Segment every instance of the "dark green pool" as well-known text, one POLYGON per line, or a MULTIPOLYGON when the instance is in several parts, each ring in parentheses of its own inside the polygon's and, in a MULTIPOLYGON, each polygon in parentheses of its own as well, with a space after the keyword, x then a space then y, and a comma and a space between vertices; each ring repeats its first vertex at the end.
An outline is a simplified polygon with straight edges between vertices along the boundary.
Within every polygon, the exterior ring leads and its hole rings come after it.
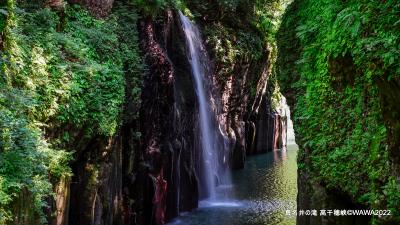
POLYGON ((296 210, 297 181, 297 166, 296 162, 297 150, 297 146, 291 144, 286 151, 276 151, 265 154, 246 158, 248 159, 243 170, 234 171, 232 175, 232 185, 218 187, 221 201, 214 201, 210 202, 206 201, 201 202, 199 208, 191 212, 182 213, 180 216, 169 224, 196 225, 290 225, 295 225, 295 217, 286 215, 286 210, 296 210))

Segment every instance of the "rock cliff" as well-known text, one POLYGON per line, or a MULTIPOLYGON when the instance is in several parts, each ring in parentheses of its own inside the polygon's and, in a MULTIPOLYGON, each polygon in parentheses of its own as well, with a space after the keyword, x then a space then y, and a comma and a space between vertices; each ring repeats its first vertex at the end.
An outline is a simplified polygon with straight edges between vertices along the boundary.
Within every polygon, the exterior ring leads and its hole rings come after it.
POLYGON ((384 5, 369 2, 349 1, 345 2, 331 1, 295 0, 287 9, 277 36, 279 55, 277 61, 277 72, 281 87, 293 111, 296 140, 300 148, 298 159, 298 209, 361 209, 392 210, 392 216, 358 216, 330 217, 298 216, 297 221, 299 225, 306 224, 318 225, 326 224, 399 224, 399 176, 398 171, 399 137, 398 128, 399 120, 395 97, 399 95, 398 64, 384 58, 390 55, 397 58, 388 48, 396 49, 399 42, 380 39, 381 36, 390 36, 398 33, 398 28, 390 25, 397 18, 396 12, 389 10, 382 15, 380 10, 400 7, 391 1, 384 5), (383 45, 369 48, 376 40, 382 40, 383 45))
MULTIPOLYGON (((44 67, 42 76, 49 80, 50 87, 40 83, 33 93, 49 92, 48 98, 38 98, 45 103, 49 99, 53 114, 31 120, 40 121, 42 136, 54 146, 72 153, 71 159, 67 164, 70 171, 49 178, 54 196, 47 196, 43 212, 21 207, 21 202, 27 202, 26 207, 33 201, 28 190, 21 191, 11 204, 14 208, 11 213, 15 216, 14 224, 37 224, 43 222, 43 218, 53 225, 82 224, 94 225, 163 224, 177 216, 179 212, 189 211, 197 207, 200 196, 200 156, 198 126, 198 109, 184 37, 177 10, 173 7, 165 7, 157 11, 157 15, 150 15, 138 6, 124 1, 96 0, 81 1, 77 0, 65 1, 52 1, 22 2, 18 7, 27 7, 28 14, 19 17, 40 28, 53 34, 43 37, 52 39, 42 40, 40 34, 24 45, 24 50, 28 51, 40 42, 41 49, 38 55, 48 67, 44 67), (51 73, 64 74, 59 79, 53 77, 51 73), (50 23, 36 23, 36 17, 50 23), (57 85, 57 91, 45 91, 57 85), (48 58, 44 52, 56 55, 48 58), (76 2, 91 12, 78 7, 76 2), (92 57, 88 62, 84 57, 92 57), (41 43, 53 43, 48 46, 41 43), (23 213, 27 218, 19 217, 23 213)), ((212 122, 222 125, 216 135, 227 159, 227 167, 238 169, 243 167, 246 156, 285 147, 285 115, 281 115, 273 108, 271 99, 275 86, 269 79, 272 69, 272 48, 262 40, 261 35, 244 16, 245 26, 237 28, 231 23, 235 14, 212 18, 209 14, 215 2, 211 1, 199 8, 195 2, 188 1, 188 6, 197 16, 192 18, 201 28, 206 49, 202 50, 211 58, 209 82, 213 86, 211 104, 216 116, 212 122), (246 52, 258 51, 256 54, 233 55, 230 61, 224 61, 215 38, 234 45, 247 44, 246 52), (243 35, 247 32, 255 37, 254 43, 243 35), (219 30, 225 32, 237 29, 237 33, 214 33, 219 30)), ((12 47, 18 47, 20 43, 10 41, 12 37, 23 37, 22 33, 5 32, 7 53, 14 59, 12 47)), ((10 88, 26 88, 25 83, 18 85, 16 78, 5 85, 10 88)), ((13 67, 7 68, 7 73, 11 74, 17 70, 13 67)), ((26 70, 31 70, 32 65, 27 63, 26 70)), ((29 36, 29 27, 23 27, 29 36)), ((28 60, 21 56, 21 61, 28 60)))

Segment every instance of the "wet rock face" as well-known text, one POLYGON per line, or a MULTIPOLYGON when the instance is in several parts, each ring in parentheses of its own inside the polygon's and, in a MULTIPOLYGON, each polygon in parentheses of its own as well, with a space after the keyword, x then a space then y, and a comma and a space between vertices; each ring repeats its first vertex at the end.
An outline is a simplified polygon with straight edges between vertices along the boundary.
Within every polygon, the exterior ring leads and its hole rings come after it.
POLYGON ((25 224, 29 225, 40 224, 40 220, 39 216, 35 210, 34 209, 33 200, 34 202, 33 197, 29 192, 28 190, 24 189, 23 189, 17 198, 13 203, 11 206, 14 213, 14 216, 13 221, 10 221, 10 225, 16 225, 25 224))
POLYGON ((161 224, 174 217, 181 211, 188 211, 197 206, 198 198, 198 178, 196 172, 198 149, 196 149, 194 131, 197 123, 194 88, 192 84, 190 70, 185 53, 185 44, 177 18, 172 12, 167 11, 162 21, 157 23, 148 18, 141 21, 140 25, 141 35, 141 46, 149 71, 145 78, 142 97, 141 121, 142 143, 141 149, 143 150, 144 162, 149 166, 143 177, 152 182, 144 182, 150 186, 144 187, 144 204, 152 206, 144 209, 144 224, 161 224))
MULTIPOLYGON (((366 209, 363 206, 355 204, 348 200, 350 197, 343 194, 338 190, 328 190, 321 184, 310 182, 312 179, 306 171, 302 171, 299 175, 298 180, 298 187, 299 189, 297 198, 298 210, 317 210, 319 215, 320 210, 347 210, 351 209, 358 210, 366 209)), ((297 224, 302 225, 346 225, 344 224, 360 225, 369 224, 371 217, 367 216, 324 216, 326 217, 318 216, 297 216, 297 224)))
POLYGON ((149 194, 144 194, 150 198, 144 200, 146 205, 151 205, 153 206, 144 210, 150 211, 144 213, 147 215, 155 215, 151 218, 145 217, 150 220, 146 223, 156 222, 153 224, 163 224, 165 220, 167 182, 164 178, 164 170, 169 149, 168 142, 168 137, 163 135, 168 127, 169 117, 171 115, 173 104, 173 69, 172 64, 167 56, 165 51, 157 41, 157 36, 152 22, 149 18, 140 22, 141 46, 143 52, 146 52, 145 57, 145 61, 149 68, 149 72, 146 76, 142 93, 141 127, 143 145, 141 147, 143 151, 144 161, 148 165, 148 169, 144 175, 150 182, 145 183, 150 186, 144 188, 153 192, 149 194))
POLYGON ((255 137, 251 141, 249 145, 251 146, 248 150, 248 154, 258 154, 263 153, 277 149, 281 149, 283 147, 282 138, 282 133, 285 128, 283 125, 283 119, 281 115, 271 109, 272 108, 268 99, 268 96, 264 96, 260 108, 260 112, 255 120, 255 137))
POLYGON ((232 168, 239 169, 244 167, 246 155, 250 155, 263 153, 281 148, 286 145, 286 137, 281 136, 286 130, 286 117, 283 117, 272 109, 271 102, 271 94, 267 91, 270 87, 268 81, 271 72, 270 53, 268 49, 260 60, 253 61, 250 59, 244 60, 235 66, 234 73, 226 79, 221 79, 218 77, 220 73, 219 69, 215 68, 213 80, 215 80, 215 84, 222 97, 222 110, 219 117, 229 138, 232 143, 232 168), (255 89, 255 94, 250 93, 252 89, 255 89))
POLYGON ((71 191, 69 217, 69 224, 89 224, 93 225, 108 224, 121 224, 122 188, 122 181, 121 158, 122 154, 121 139, 119 135, 110 139, 97 138, 90 141, 84 151, 77 155, 77 160, 72 167, 74 175, 71 182, 71 191))
MULTIPOLYGON (((63 212, 60 216, 60 221, 67 221, 71 224, 110 225, 128 225, 132 224, 161 225, 177 216, 179 212, 188 211, 198 206, 199 195, 200 171, 201 171, 198 126, 198 107, 191 74, 191 69, 187 58, 185 41, 178 16, 173 12, 168 10, 156 20, 144 18, 139 21, 140 46, 147 69, 143 83, 140 110, 132 104, 131 91, 133 83, 126 75, 126 103, 122 117, 122 125, 115 136, 110 138, 96 137, 89 140, 84 139, 77 141, 75 160, 72 166, 74 175, 71 180, 69 205, 71 209, 63 212), (133 112, 139 112, 139 118, 132 118, 133 112), (142 134, 137 137, 137 130, 142 134)), ((237 65, 236 72, 226 83, 217 83, 218 70, 211 73, 209 79, 213 85, 211 105, 216 114, 214 124, 221 124, 220 131, 216 134, 223 156, 231 155, 231 168, 243 168, 246 154, 255 154, 280 147, 281 118, 272 111, 268 100, 269 96, 265 91, 270 69, 268 52, 264 57, 256 62, 237 65), (255 96, 250 95, 250 87, 257 83, 255 96)), ((111 8, 112 1, 105 1, 104 5, 98 5, 103 1, 83 1, 91 10, 101 16, 111 8)), ((61 201, 66 197, 61 195, 61 201)))
MULTIPOLYGON (((140 149, 143 155, 144 168, 137 173, 134 187, 141 187, 141 195, 133 197, 144 206, 142 210, 132 207, 142 224, 162 224, 176 216, 182 211, 187 211, 197 207, 199 196, 199 185, 201 178, 199 171, 201 171, 200 156, 198 126, 198 108, 191 74, 191 70, 186 53, 186 46, 179 19, 175 13, 167 11, 161 19, 154 21, 148 18, 140 21, 141 46, 148 69, 142 92, 142 102, 140 122, 142 136, 140 149)), ((226 83, 218 83, 218 72, 210 73, 209 82, 214 88, 212 92, 211 106, 216 114, 216 120, 212 123, 221 124, 220 133, 216 134, 223 157, 226 153, 231 155, 231 168, 243 168, 246 154, 256 154, 283 147, 282 139, 283 119, 272 110, 269 101, 270 96, 265 90, 270 72, 269 53, 264 56, 259 62, 237 65, 236 72, 226 83), (250 89, 253 84, 257 84, 255 97, 250 95, 250 89), (248 124, 254 124, 253 135, 248 134, 248 124), (247 145, 249 136, 255 136, 252 145, 247 145), (270 133, 264 138, 265 129, 269 129, 270 133)), ((209 69, 213 71, 212 65, 209 69)))
POLYGON ((67 178, 62 178, 60 182, 56 187, 56 206, 57 212, 56 219, 54 224, 60 225, 61 224, 68 224, 69 207, 70 191, 70 179, 69 177, 67 178))
POLYGON ((124 116, 122 126, 113 138, 96 137, 88 140, 84 139, 77 141, 75 160, 72 166, 74 175, 71 182, 71 190, 69 217, 69 224, 88 224, 92 225, 103 224, 163 224, 167 221, 177 216, 180 211, 188 211, 196 207, 198 202, 198 185, 199 151, 195 131, 197 127, 197 113, 196 99, 191 74, 185 51, 185 41, 182 35, 179 22, 173 13, 168 10, 160 21, 155 22, 148 18, 141 20, 139 24, 140 36, 140 45, 148 71, 145 75, 141 98, 142 100, 141 108, 137 109, 130 103, 129 92, 131 84, 128 75, 126 80, 127 90, 124 115, 131 115, 132 111, 140 110, 140 119, 135 119, 124 116), (141 131, 141 138, 135 137, 137 131, 141 131))
MULTIPOLYGON (((173 218, 181 211, 187 211, 197 206, 199 195, 198 189, 201 169, 200 156, 198 126, 198 108, 189 63, 187 59, 185 42, 178 17, 172 12, 167 11, 163 17, 156 22, 148 18, 140 21, 141 46, 148 69, 143 88, 140 124, 142 134, 141 145, 145 168, 140 172, 142 181, 136 181, 136 186, 144 185, 142 192, 142 198, 143 211, 139 212, 144 223, 160 224, 173 218)), ((213 86, 211 104, 212 108, 216 114, 216 120, 212 123, 221 124, 220 133, 216 134, 221 151, 221 156, 231 155, 231 168, 242 168, 247 154, 255 154, 282 147, 282 118, 270 109, 269 96, 265 91, 270 70, 270 65, 266 63, 270 57, 266 54, 264 58, 253 65, 249 64, 237 65, 235 77, 232 75, 230 83, 218 84, 217 73, 210 73, 209 82, 213 86), (246 124, 254 124, 254 143, 247 147, 248 130, 246 124), (250 87, 257 83, 257 92, 255 97, 250 97, 250 87), (263 136, 267 127, 270 132, 267 139, 263 136)), ((213 71, 212 67, 208 68, 213 71)))
POLYGON ((387 139, 392 175, 400 181, 400 119, 400 98, 397 96, 400 96, 400 80, 397 76, 389 80, 387 72, 384 76, 378 77, 375 80, 379 89, 379 92, 383 115, 383 119, 385 120, 385 124, 388 131, 388 141, 387 139))

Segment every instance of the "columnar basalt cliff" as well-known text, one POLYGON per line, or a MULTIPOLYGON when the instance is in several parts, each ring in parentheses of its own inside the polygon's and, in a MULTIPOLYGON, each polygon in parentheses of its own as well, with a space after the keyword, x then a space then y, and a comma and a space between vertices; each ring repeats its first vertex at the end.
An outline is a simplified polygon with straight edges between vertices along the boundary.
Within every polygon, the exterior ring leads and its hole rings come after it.
POLYGON ((274 49, 271 44, 263 40, 264 34, 251 25, 251 19, 252 5, 243 3, 232 4, 232 8, 225 6, 217 1, 205 2, 203 7, 199 7, 197 1, 188 1, 189 6, 197 13, 202 15, 197 21, 203 29, 207 47, 213 63, 213 80, 215 84, 215 88, 221 98, 222 109, 219 113, 219 118, 224 126, 223 128, 233 144, 232 163, 232 168, 243 168, 246 155, 257 154, 286 146, 286 140, 277 144, 273 144, 273 139, 281 136, 281 132, 275 129, 275 125, 281 126, 281 114, 272 108, 271 100, 274 87, 273 81, 269 80, 273 65, 274 49), (244 23, 237 23, 236 19, 240 21, 244 23), (246 45, 241 49, 242 44, 246 45), (210 9, 219 9, 217 11, 210 9))
MULTIPOLYGON (((196 207, 199 199, 199 170, 201 166, 199 161, 198 136, 198 110, 190 68, 185 51, 186 47, 180 22, 176 12, 166 11, 160 17, 160 22, 153 22, 149 17, 140 21, 141 45, 146 64, 149 69, 145 78, 142 98, 141 125, 142 137, 141 141, 144 157, 144 161, 148 167, 148 174, 144 176, 147 180, 144 191, 155 190, 151 193, 142 193, 148 197, 144 204, 149 211, 144 213, 148 223, 153 222, 159 224, 174 217, 180 212, 191 210, 196 207)), ((250 108, 250 99, 246 101, 248 93, 245 84, 230 78, 235 82, 234 87, 226 88, 226 93, 222 92, 218 82, 218 70, 209 77, 210 85, 214 85, 212 107, 216 114, 215 123, 223 124, 219 134, 215 134, 222 149, 228 149, 227 154, 232 154, 231 167, 242 168, 246 152, 245 114, 247 115, 246 107, 250 108), (241 110, 235 112, 232 99, 236 99, 236 107, 240 106, 241 110), (228 98, 221 102, 229 109, 225 109, 217 102, 221 101, 221 96, 228 98)), ((255 115, 254 122, 262 121, 264 117, 271 118, 269 122, 261 124, 256 128, 263 132, 263 126, 268 127, 270 140, 265 142, 263 136, 258 137, 258 144, 266 148, 259 147, 259 152, 271 150, 275 147, 280 148, 284 143, 274 143, 273 138, 281 136, 281 128, 275 129, 275 125, 281 124, 279 115, 271 110, 271 106, 267 103, 269 97, 265 90, 267 85, 268 67, 268 53, 265 57, 265 65, 260 62, 261 68, 257 71, 238 73, 244 79, 250 76, 259 83, 258 88, 264 90, 258 90, 259 94, 258 101, 251 99, 254 108, 262 108, 259 113, 255 110, 250 113, 255 115), (262 101, 264 106, 260 106, 262 101)), ((256 154, 249 149, 248 154, 256 154)), ((254 135, 259 132, 254 131, 254 135)))
POLYGON ((300 147, 298 158, 298 209, 335 210, 362 209, 391 210, 391 216, 335 217, 298 216, 297 221, 300 225, 400 224, 400 137, 399 18, 399 1, 315 0, 295 0, 289 6, 280 24, 280 11, 288 1, 282 0, 40 0, 8 0, 0 2, 0 224, 25 225, 51 224, 58 225, 163 225, 182 213, 196 208, 200 200, 207 198, 206 185, 223 183, 218 175, 223 171, 243 168, 246 156, 285 148, 287 119, 286 101, 280 93, 282 89, 292 109, 297 140, 300 147), (205 157, 201 112, 205 101, 207 110, 208 134, 212 136, 212 144, 207 149, 217 150, 217 161, 205 157), (194 74, 194 56, 187 44, 196 26, 196 47, 203 74, 194 74), (201 100, 198 86, 204 86, 206 101, 201 100), (204 168, 215 161, 219 164, 206 173, 204 168), (184 28, 182 18, 191 23, 191 28, 184 28), (200 75, 204 80, 195 82, 200 75))
POLYGON ((361 216, 348 215, 344 217, 328 217, 298 216, 297 221, 299 225, 346 224, 396 224, 400 223, 399 210, 400 184, 398 155, 400 138, 398 130, 399 118, 398 98, 399 94, 399 64, 384 57, 398 57, 398 53, 393 53, 390 49, 398 49, 398 41, 382 39, 379 37, 397 35, 400 29, 391 25, 397 18, 398 3, 390 2, 379 4, 372 2, 348 1, 329 1, 295 0, 286 11, 277 37, 279 52, 277 63, 277 72, 281 87, 293 111, 294 124, 296 139, 300 149, 298 159, 298 208, 322 210, 335 209, 343 210, 356 209, 391 210, 391 215, 381 216, 375 215, 361 216), (373 45, 378 39, 382 45, 373 45))
MULTIPOLYGON (((25 99, 19 99, 16 108, 21 107, 28 116, 22 118, 8 111, 1 114, 25 121, 11 127, 16 134, 21 125, 29 127, 36 136, 31 137, 35 147, 44 151, 45 165, 32 173, 39 174, 46 189, 35 192, 24 188, 6 204, 12 206, 11 210, 0 208, 0 212, 11 216, 0 220, 0 224, 39 224, 47 222, 54 225, 81 224, 95 225, 164 224, 182 212, 196 208, 201 197, 202 180, 199 143, 199 111, 185 39, 177 9, 171 6, 160 8, 153 16, 145 7, 123 1, 98 0, 82 1, 40 1, 33 3, 26 1, 17 4, 9 0, 5 31, 1 33, 5 56, 12 63, 6 64, 2 70, 5 75, 1 83, 5 90, 1 95, 14 96, 17 91, 26 91, 26 101, 35 102, 27 107, 23 106, 25 99), (34 57, 36 62, 24 64, 20 69, 17 64, 34 57), (15 7, 27 7, 27 13, 19 15, 15 7), (28 76, 35 66, 41 68, 37 75, 28 76), (43 194, 51 188, 54 196, 43 194), (29 26, 38 26, 35 31, 29 30, 29 26), (23 38, 33 32, 29 41, 23 38), (18 17, 25 25, 16 23, 18 17), (21 31, 13 28, 22 25, 21 31), (43 37, 42 32, 51 33, 43 37), (47 93, 44 98, 39 93, 47 93)), ((242 33, 226 34, 212 34, 222 26, 224 32, 234 29, 226 17, 234 17, 235 13, 212 18, 200 8, 196 8, 194 2, 188 1, 188 6, 199 16, 191 18, 199 24, 204 42, 203 54, 210 56, 211 62, 208 66, 207 80, 212 88, 209 101, 214 117, 210 122, 218 128, 215 134, 216 144, 220 146, 224 169, 243 168, 246 154, 256 154, 285 147, 285 115, 274 109, 271 98, 275 87, 273 82, 269 80, 272 69, 273 50, 244 16, 245 25, 236 29, 242 33), (236 44, 248 43, 245 54, 232 56, 231 62, 224 62, 217 50, 216 38, 236 44), (247 32, 255 37, 254 43, 241 36, 247 32)), ((211 10, 215 2, 211 1, 203 6, 211 10)), ((1 116, 1 126, 8 121, 1 116)), ((6 108, 13 103, 5 101, 6 108)))
POLYGON ((153 184, 144 190, 155 190, 148 204, 153 205, 153 210, 147 213, 155 215, 154 222, 161 225, 166 219, 170 219, 175 216, 181 211, 187 211, 197 206, 198 196, 198 180, 195 169, 196 165, 196 155, 194 139, 194 131, 196 124, 195 97, 193 92, 189 91, 193 88, 190 76, 190 68, 186 61, 184 41, 179 27, 179 21, 173 11, 166 11, 162 23, 155 23, 149 18, 140 21, 141 45, 142 51, 147 53, 144 57, 149 69, 144 85, 142 97, 141 125, 144 156, 145 162, 149 164, 150 174, 153 178, 153 184))

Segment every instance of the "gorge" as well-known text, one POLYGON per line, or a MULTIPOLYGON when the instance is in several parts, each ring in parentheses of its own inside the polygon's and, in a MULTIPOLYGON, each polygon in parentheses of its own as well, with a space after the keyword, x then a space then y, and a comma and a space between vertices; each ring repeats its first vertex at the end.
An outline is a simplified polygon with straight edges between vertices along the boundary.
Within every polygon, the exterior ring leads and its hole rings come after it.
POLYGON ((0 225, 157 225, 170 224, 199 225, 207 224, 224 225, 298 224, 313 225, 400 224, 400 77, 400 24, 399 19, 400 5, 399 1, 315 0, 2 0, 0 7, 0 225), (308 210, 354 210, 390 210, 391 216, 317 216, 292 213, 308 210))

